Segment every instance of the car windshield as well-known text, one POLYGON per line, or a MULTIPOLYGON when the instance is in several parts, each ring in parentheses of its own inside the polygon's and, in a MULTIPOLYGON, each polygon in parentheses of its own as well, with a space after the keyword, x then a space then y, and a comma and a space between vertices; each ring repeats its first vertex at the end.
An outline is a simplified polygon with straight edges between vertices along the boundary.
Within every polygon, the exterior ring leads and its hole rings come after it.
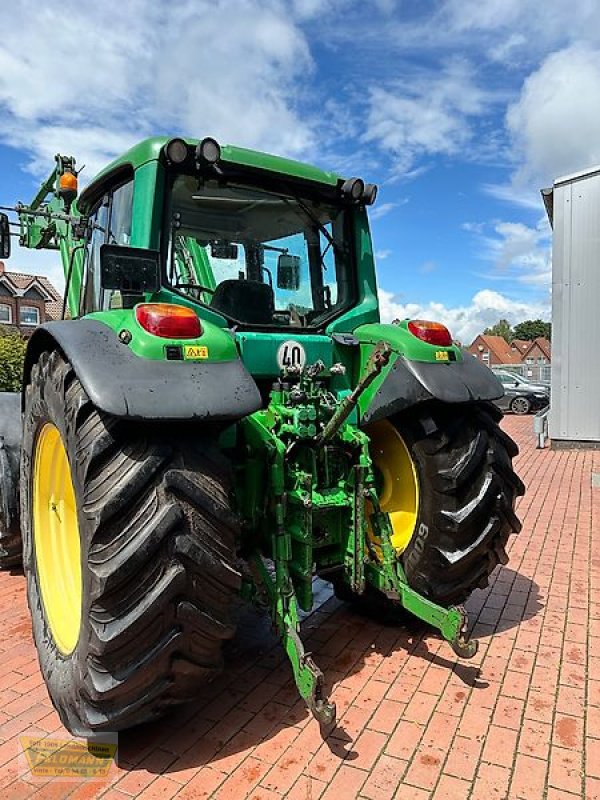
POLYGON ((284 327, 317 327, 351 305, 353 298, 352 263, 348 213, 344 207, 245 186, 198 180, 196 176, 181 174, 173 180, 169 206, 169 242, 167 258, 167 279, 171 287, 242 325, 284 327))
POLYGON ((519 382, 524 384, 533 385, 538 385, 538 381, 532 379, 532 378, 520 376, 519 375, 518 380, 519 382))

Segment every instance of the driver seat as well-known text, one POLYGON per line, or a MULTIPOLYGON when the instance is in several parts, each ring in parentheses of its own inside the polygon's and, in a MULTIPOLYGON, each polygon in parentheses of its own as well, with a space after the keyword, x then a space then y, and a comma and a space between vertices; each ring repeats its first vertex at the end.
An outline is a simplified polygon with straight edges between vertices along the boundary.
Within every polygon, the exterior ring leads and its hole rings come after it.
POLYGON ((223 281, 217 286, 210 303, 211 308, 245 324, 267 325, 272 323, 275 310, 274 295, 273 290, 268 284, 256 281, 233 279, 228 279, 223 281))

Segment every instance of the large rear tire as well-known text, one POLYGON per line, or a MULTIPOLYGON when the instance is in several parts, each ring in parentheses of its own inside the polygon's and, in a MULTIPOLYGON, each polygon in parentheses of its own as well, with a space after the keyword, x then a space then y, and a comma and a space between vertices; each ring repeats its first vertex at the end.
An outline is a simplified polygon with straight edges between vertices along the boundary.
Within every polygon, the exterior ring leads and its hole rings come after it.
POLYGON ((51 697, 65 726, 75 734, 122 730, 162 715, 170 706, 191 698, 221 670, 221 642, 233 635, 232 602, 241 584, 235 556, 239 525, 230 505, 230 476, 228 466, 206 434, 187 425, 157 425, 117 420, 98 411, 89 400, 70 365, 57 352, 43 353, 33 368, 26 394, 21 472, 21 491, 24 558, 34 636, 42 671, 51 697))
POLYGON ((22 545, 19 516, 18 487, 19 463, 21 432, 20 393, 0 392, 0 569, 9 569, 22 564, 22 545))
POLYGON ((517 445, 498 425, 503 415, 492 403, 479 403, 459 406, 435 404, 416 413, 395 418, 394 424, 406 442, 416 467, 419 485, 419 509, 414 532, 401 558, 410 586, 441 605, 462 603, 475 588, 485 588, 495 567, 508 561, 505 548, 510 534, 520 532, 521 525, 514 511, 516 498, 524 493, 524 486, 512 467, 512 460, 518 453, 517 445))
MULTIPOLYGON (((490 574, 499 563, 507 563, 506 545, 509 535, 520 530, 521 525, 514 511, 515 499, 524 492, 524 486, 512 468, 512 459, 519 452, 516 443, 498 427, 502 413, 490 403, 455 405, 433 403, 406 412, 382 423, 374 423, 372 455, 380 480, 383 510, 389 511, 394 533, 392 540, 398 551, 410 586, 437 603, 445 606, 463 602, 474 589, 487 587, 490 574), (390 464, 400 464, 403 474, 394 474, 390 464), (395 437, 399 438, 401 446, 393 447, 395 437), (390 479, 398 484, 398 489, 389 486, 390 479)), ((390 602, 380 593, 371 591, 363 599, 353 595, 349 587, 339 579, 334 584, 335 595, 344 600, 355 599, 368 610, 389 612, 390 602)))
POLYGON ((0 569, 8 569, 20 565, 22 560, 22 545, 20 525, 17 509, 18 505, 15 476, 18 471, 18 466, 0 441, 0 569))

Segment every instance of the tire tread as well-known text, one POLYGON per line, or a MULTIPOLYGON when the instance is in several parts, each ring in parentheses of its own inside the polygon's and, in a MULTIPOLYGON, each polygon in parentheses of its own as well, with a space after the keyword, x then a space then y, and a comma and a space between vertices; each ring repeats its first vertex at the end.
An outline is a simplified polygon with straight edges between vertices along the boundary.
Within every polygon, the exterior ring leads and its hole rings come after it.
MULTIPOLYGON (((492 404, 479 403, 453 408, 439 404, 428 411, 437 424, 426 436, 413 435, 413 452, 420 469, 422 492, 435 524, 429 525, 427 538, 416 548, 413 537, 402 557, 408 581, 415 588, 442 605, 463 602, 475 588, 487 585, 489 576, 499 563, 507 563, 506 544, 510 534, 519 532, 521 525, 514 511, 515 499, 524 492, 524 486, 514 471, 510 460, 518 453, 517 444, 498 426, 501 415, 492 404)), ((395 419, 402 432, 420 430, 415 420, 395 419)))
MULTIPOLYGON (((42 670, 62 721, 72 732, 117 731, 160 716, 172 705, 187 700, 222 669, 221 642, 233 635, 232 603, 242 580, 235 561, 240 526, 231 506, 231 471, 211 438, 198 429, 135 423, 113 418, 94 408, 70 365, 57 352, 43 353, 32 371, 26 414, 39 414, 39 408, 62 402, 67 450, 78 498, 80 531, 84 561, 84 613, 80 641, 69 660, 73 662, 70 681, 53 681, 52 674, 57 662, 55 647, 44 644, 44 617, 36 584, 34 559, 30 559, 30 600, 42 670)), ((29 503, 22 503, 31 537, 29 503)), ((48 419, 58 426, 64 423, 54 418, 48 419)), ((23 475, 28 486, 30 474, 23 475)))

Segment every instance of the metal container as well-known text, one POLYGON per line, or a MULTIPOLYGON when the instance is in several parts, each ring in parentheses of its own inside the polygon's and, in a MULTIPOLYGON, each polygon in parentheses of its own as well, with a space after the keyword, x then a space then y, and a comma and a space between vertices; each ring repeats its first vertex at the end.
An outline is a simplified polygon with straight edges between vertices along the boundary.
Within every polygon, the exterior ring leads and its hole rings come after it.
POLYGON ((552 375, 551 386, 552 398, 549 426, 549 433, 554 445, 600 442, 600 166, 595 168, 557 179, 551 189, 543 190, 542 195, 553 228, 552 307, 552 375))

